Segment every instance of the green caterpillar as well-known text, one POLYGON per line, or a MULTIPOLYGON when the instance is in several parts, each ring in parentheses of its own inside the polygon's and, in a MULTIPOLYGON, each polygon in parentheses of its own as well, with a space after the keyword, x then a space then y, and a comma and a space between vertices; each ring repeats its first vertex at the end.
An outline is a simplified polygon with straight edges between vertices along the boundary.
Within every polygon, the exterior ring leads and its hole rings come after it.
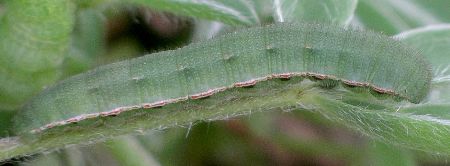
POLYGON ((115 116, 122 112, 143 108, 151 109, 173 103, 181 103, 206 97, 234 88, 253 86, 259 82, 279 78, 302 77, 313 77, 320 80, 338 81, 350 86, 366 87, 375 92, 396 96, 414 103, 420 102, 427 94, 431 77, 428 64, 416 51, 403 45, 399 42, 388 37, 372 32, 344 29, 334 25, 281 23, 262 27, 258 27, 246 29, 203 42, 195 43, 179 49, 161 52, 129 60, 103 66, 85 73, 71 77, 48 89, 36 97, 24 107, 15 120, 16 128, 21 132, 39 133, 47 129, 101 116, 115 116))

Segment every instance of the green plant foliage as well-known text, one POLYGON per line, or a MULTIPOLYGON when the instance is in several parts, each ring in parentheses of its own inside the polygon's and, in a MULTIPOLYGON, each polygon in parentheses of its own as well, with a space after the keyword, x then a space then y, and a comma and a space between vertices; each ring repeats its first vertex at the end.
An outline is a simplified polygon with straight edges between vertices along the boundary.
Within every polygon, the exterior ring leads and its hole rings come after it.
POLYGON ((260 22, 257 14, 254 8, 254 4, 250 1, 242 0, 211 0, 205 1, 187 0, 134 0, 130 2, 134 2, 148 6, 157 10, 168 11, 179 14, 212 20, 217 20, 228 24, 235 25, 252 25, 257 24, 260 22))
POLYGON ((380 141, 424 151, 431 153, 450 155, 450 127, 448 121, 445 116, 437 116, 437 114, 432 115, 423 110, 418 114, 414 114, 413 111, 408 111, 408 108, 404 109, 399 108, 395 109, 391 107, 390 109, 373 109, 363 102, 357 103, 353 103, 339 102, 347 99, 348 94, 336 100, 330 99, 324 96, 327 92, 311 95, 311 98, 305 96, 305 101, 316 107, 315 110, 319 112, 331 120, 344 124, 380 141))
POLYGON ((96 58, 100 56, 104 49, 105 45, 104 36, 105 38, 105 23, 103 14, 100 11, 89 8, 87 9, 79 9, 77 13, 76 22, 71 38, 71 43, 68 54, 65 56, 63 64, 64 76, 65 77, 77 74, 93 67, 96 61, 96 58))
POLYGON ((448 13, 448 6, 450 6, 450 1, 444 0, 435 0, 431 1, 413 0, 360 0, 356 12, 354 21, 361 25, 374 30, 386 33, 390 35, 394 35, 403 31, 422 26, 433 24, 437 24, 446 22, 450 22, 450 17, 448 13))
POLYGON ((57 80, 61 74, 60 68, 65 54, 67 53, 69 42, 74 20, 73 16, 74 8, 70 1, 62 0, 38 0, 34 1, 22 0, 5 1, 5 12, 0 24, 0 109, 5 110, 17 109, 28 99, 32 96, 57 80))
POLYGON ((288 21, 310 21, 332 23, 343 25, 348 24, 351 20, 358 1, 359 0, 273 0, 274 13, 274 17, 277 21, 281 22, 288 21))
POLYGON ((415 162, 414 158, 414 155, 410 152, 404 149, 400 149, 394 146, 388 145, 390 144, 385 144, 381 142, 374 141, 369 144, 369 146, 370 146, 366 157, 364 161, 365 162, 359 163, 362 165, 383 166, 412 166, 419 165, 415 162))

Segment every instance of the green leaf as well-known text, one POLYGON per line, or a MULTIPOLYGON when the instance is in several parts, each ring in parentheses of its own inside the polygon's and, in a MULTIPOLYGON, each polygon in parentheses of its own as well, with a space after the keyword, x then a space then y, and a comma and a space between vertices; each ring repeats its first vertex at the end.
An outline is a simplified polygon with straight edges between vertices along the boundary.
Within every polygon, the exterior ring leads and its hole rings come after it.
POLYGON ((255 9, 260 19, 262 24, 272 23, 274 22, 273 15, 273 0, 251 0, 255 6, 255 9))
POLYGON ((14 133, 11 131, 12 127, 12 118, 16 112, 17 111, 6 111, 0 110, 0 138, 3 137, 11 135, 11 133, 14 133))
POLYGON ((415 160, 414 159, 414 155, 410 151, 394 146, 377 141, 371 141, 367 151, 368 151, 365 155, 365 160, 361 161, 360 165, 383 166, 413 166, 417 165, 415 160))
POLYGON ((196 20, 195 25, 194 32, 193 32, 191 40, 195 42, 196 42, 213 38, 213 37, 218 36, 225 33, 225 32, 229 31, 232 27, 219 22, 211 21, 200 20, 196 20))
POLYGON ((0 24, 0 109, 5 110, 11 110, 18 109, 26 100, 57 80, 61 73, 58 69, 61 67, 62 61, 68 49, 70 35, 74 21, 73 17, 74 7, 68 0, 38 0, 34 1, 24 0, 5 1, 5 12, 0 24))
POLYGON ((57 153, 51 153, 51 154, 39 157, 32 160, 21 162, 20 165, 27 166, 46 166, 55 165, 53 166, 61 165, 65 165, 68 163, 64 163, 61 155, 57 153))
POLYGON ((358 0, 273 0, 274 14, 274 18, 279 22, 300 22, 304 21, 313 22, 322 22, 333 23, 341 25, 346 25, 350 22, 352 18, 358 2, 358 0))
POLYGON ((450 155, 450 121, 444 117, 440 117, 436 115, 418 115, 411 113, 414 111, 408 111, 409 108, 401 109, 390 109, 389 107, 385 109, 371 109, 364 104, 351 104, 344 102, 349 95, 344 95, 339 99, 330 99, 325 91, 324 93, 312 94, 302 100, 305 104, 309 104, 313 105, 314 109, 322 114, 331 120, 347 125, 349 127, 377 140, 387 143, 423 151, 434 154, 450 155))
POLYGON ((70 76, 85 71, 90 68, 94 66, 97 57, 104 51, 105 43, 104 39, 105 37, 105 22, 104 17, 100 11, 98 10, 87 8, 89 9, 80 9, 77 13, 76 21, 75 25, 74 30, 71 37, 71 45, 69 49, 69 52, 66 56, 63 63, 64 76, 70 76))
POLYGON ((122 139, 116 139, 108 141, 104 143, 105 146, 119 163, 122 165, 143 166, 152 165, 160 165, 135 137, 130 136, 128 137, 122 137, 122 139))
POLYGON ((413 28, 432 24, 441 23, 450 21, 450 10, 447 9, 450 4, 450 1, 444 0, 425 1, 419 0, 360 0, 356 11, 356 15, 353 22, 357 25, 361 25, 367 28, 382 32, 391 35, 413 28), (436 6, 440 6, 437 9, 436 6))
POLYGON ((106 6, 113 4, 120 6, 132 3, 149 7, 150 8, 156 10, 179 14, 181 16, 187 16, 221 22, 231 25, 251 25, 260 24, 260 20, 256 8, 254 1, 242 0, 208 0, 204 1, 192 0, 131 0, 127 1, 113 0, 77 0, 76 2, 79 7, 85 7, 106 6))
POLYGON ((421 6, 424 11, 428 13, 434 17, 434 20, 439 20, 439 22, 450 22, 450 10, 449 12, 450 1, 446 0, 435 0, 431 1, 415 0, 411 0, 412 2, 418 6, 421 6))
POLYGON ((256 13, 254 4, 250 1, 242 0, 210 0, 206 1, 190 0, 133 0, 130 2, 135 2, 139 4, 145 5, 151 8, 158 10, 171 12, 187 16, 191 16, 193 17, 219 21, 232 25, 252 25, 260 23, 257 13, 256 13))

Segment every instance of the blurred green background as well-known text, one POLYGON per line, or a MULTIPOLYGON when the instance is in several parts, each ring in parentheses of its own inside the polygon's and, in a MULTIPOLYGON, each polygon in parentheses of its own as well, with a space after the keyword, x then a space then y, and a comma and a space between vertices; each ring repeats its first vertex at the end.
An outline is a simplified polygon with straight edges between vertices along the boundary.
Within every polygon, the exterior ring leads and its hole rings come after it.
MULTIPOLYGON (((377 166, 390 165, 449 165, 447 156, 425 154, 425 153, 385 144, 371 139, 345 127, 330 121, 318 113, 305 111, 257 113, 248 116, 213 122, 202 122, 159 131, 146 131, 141 135, 124 136, 93 145, 78 145, 48 153, 13 159, 3 164, 6 165, 35 165, 39 166, 56 165, 103 165, 107 166, 122 165, 309 165, 330 166, 353 165, 373 165, 377 166)), ((233 31, 236 27, 217 22, 194 18, 180 14, 158 11, 143 5, 88 6, 78 11, 72 44, 78 46, 71 48, 70 55, 65 62, 64 69, 65 77, 82 72, 93 67, 164 50, 172 49, 233 31)), ((349 26, 380 32, 391 36, 412 29, 425 26, 450 22, 450 0, 360 0, 357 4, 355 14, 348 23, 349 26)), ((269 24, 275 18, 271 12, 272 6, 267 0, 247 2, 256 7, 260 24, 269 24)), ((1 126, 7 126, 12 113, 2 113, 0 122, 1 126)), ((0 14, 4 10, 0 0, 0 14)), ((1 134, 5 137, 10 132, 6 131, 1 134)))

